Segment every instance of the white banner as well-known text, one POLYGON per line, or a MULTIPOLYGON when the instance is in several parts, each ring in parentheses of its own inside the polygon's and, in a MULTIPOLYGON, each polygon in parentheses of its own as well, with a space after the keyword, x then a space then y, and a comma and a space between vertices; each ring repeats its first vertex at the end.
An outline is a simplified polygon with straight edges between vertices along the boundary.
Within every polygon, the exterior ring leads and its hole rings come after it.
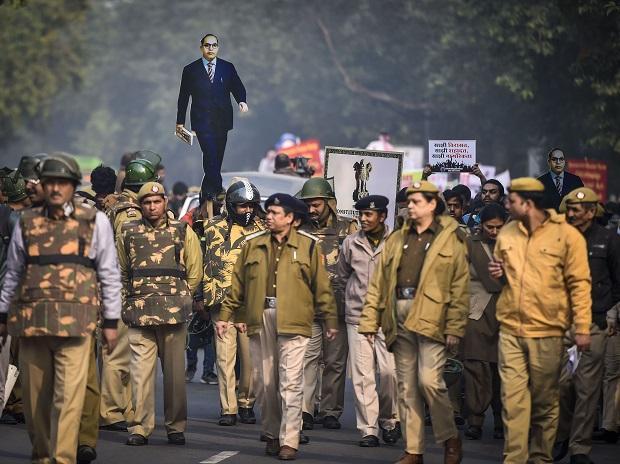
POLYGON ((431 166, 433 172, 467 172, 471 171, 471 166, 476 163, 476 140, 429 140, 429 153, 428 162, 431 166))

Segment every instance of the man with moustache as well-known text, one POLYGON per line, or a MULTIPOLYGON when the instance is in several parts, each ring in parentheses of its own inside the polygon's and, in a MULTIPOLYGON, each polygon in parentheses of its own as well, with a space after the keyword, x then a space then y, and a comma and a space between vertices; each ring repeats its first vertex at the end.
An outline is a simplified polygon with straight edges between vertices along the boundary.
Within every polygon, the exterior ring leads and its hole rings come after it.
POLYGON ((345 238, 337 264, 337 278, 345 289, 345 316, 348 338, 350 365, 354 393, 357 427, 362 436, 359 447, 379 447, 379 428, 381 428, 384 442, 393 445, 400 437, 400 429, 397 419, 397 400, 396 375, 393 354, 388 352, 383 333, 380 329, 373 345, 369 344, 365 336, 358 333, 359 320, 369 283, 390 231, 385 223, 389 199, 380 195, 370 195, 357 201, 355 208, 360 214, 361 230, 345 238), (378 389, 375 378, 379 373, 379 384, 378 389))
MULTIPOLYGON (((607 312, 620 301, 620 239, 618 235, 596 223, 596 214, 599 203, 598 195, 590 188, 582 187, 574 190, 565 197, 560 208, 560 212, 565 211, 568 222, 579 230, 585 238, 588 250, 588 260, 592 281, 592 323, 590 327, 590 349, 583 352, 576 370, 571 378, 567 370, 563 369, 560 379, 560 416, 554 460, 560 461, 569 451, 571 464, 591 464, 589 457, 592 443, 592 433, 597 420, 597 412, 604 367, 604 358, 607 344, 616 342, 613 337, 607 337, 607 312)), ((567 345, 574 345, 573 334, 574 330, 570 330, 565 339, 567 345)), ((567 362, 568 356, 565 350, 563 359, 567 362)))
POLYGON ((295 224, 307 214, 307 209, 290 195, 275 193, 265 202, 267 230, 248 237, 234 268, 231 291, 223 302, 217 327, 218 337, 223 337, 233 317, 239 331, 249 334, 252 353, 259 353, 263 382, 262 412, 263 432, 267 439, 266 454, 278 456, 280 460, 296 460, 302 424, 303 372, 305 350, 313 331, 312 327, 317 313, 321 315, 326 327, 326 338, 333 341, 338 331, 334 298, 324 266, 317 239, 308 233, 297 230, 295 224))
POLYGON ((45 199, 45 194, 39 178, 38 167, 41 162, 48 155, 44 153, 41 153, 33 156, 23 156, 20 160, 18 167, 18 171, 23 178, 25 179, 27 192, 31 202, 32 206, 36 207, 43 206, 45 199))
POLYGON ((82 177, 75 159, 63 154, 52 154, 41 161, 38 170, 44 193, 44 205, 24 211, 13 232, 8 256, 7 271, 0 296, 0 338, 8 332, 20 341, 20 369, 23 390, 26 422, 33 447, 32 462, 75 462, 78 445, 78 427, 85 397, 88 371, 93 347, 92 340, 100 309, 99 295, 102 294, 103 312, 102 335, 109 351, 116 345, 116 324, 120 315, 120 278, 111 227, 105 215, 93 209, 73 202, 74 192, 82 177), (16 295, 16 304, 11 305, 16 295))

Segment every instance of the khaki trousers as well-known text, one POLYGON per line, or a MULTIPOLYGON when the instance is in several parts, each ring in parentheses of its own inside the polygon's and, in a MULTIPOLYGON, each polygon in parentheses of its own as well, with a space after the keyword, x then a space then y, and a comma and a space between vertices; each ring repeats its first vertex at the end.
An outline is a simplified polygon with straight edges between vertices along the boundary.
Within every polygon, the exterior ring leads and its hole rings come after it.
POLYGON ((615 336, 609 337, 607 342, 604 359, 604 366, 605 368, 603 380, 603 410, 602 427, 609 431, 620 432, 620 334, 616 334, 615 336))
MULTIPOLYGON (((607 340, 606 334, 595 324, 591 325, 591 343, 590 350, 583 352, 576 370, 572 377, 565 367, 568 361, 568 354, 566 348, 563 353, 560 380, 560 416, 556 442, 569 440, 570 455, 581 454, 589 455, 592 447, 592 433, 597 420, 597 410, 603 373, 605 348, 607 340)), ((573 337, 569 336, 565 340, 565 348, 569 347, 574 344, 573 337)))
POLYGON ((499 369, 502 386, 503 419, 505 432, 504 453, 504 463, 518 464, 529 463, 552 463, 552 450, 557 431, 559 415, 559 381, 563 346, 561 337, 530 338, 518 337, 500 332, 499 339, 499 369), (531 436, 528 450, 528 431, 531 436))
POLYGON ((159 357, 162 366, 164 389, 164 411, 166 433, 185 432, 187 417, 187 409, 185 375, 185 352, 187 328, 186 324, 181 324, 152 326, 135 328, 129 328, 128 333, 131 356, 130 365, 134 418, 128 425, 129 434, 139 434, 145 437, 150 436, 155 426, 155 394, 156 362, 159 357))
POLYGON ((424 454, 424 427, 425 413, 424 402, 428 405, 432 421, 433 431, 437 444, 459 435, 454 422, 453 409, 442 373, 448 355, 445 345, 406 329, 403 324, 407 316, 411 300, 397 300, 398 329, 393 348, 398 384, 398 397, 399 413, 406 452, 412 454, 424 454))
POLYGON ((501 416, 502 412, 501 397, 501 383, 497 364, 484 361, 472 360, 463 360, 464 365, 465 407, 468 415, 467 419, 468 425, 482 427, 484 421, 485 413, 489 406, 492 406, 495 428, 503 428, 501 416))
POLYGON ((128 327, 119 319, 117 329, 117 345, 112 353, 108 354, 106 349, 101 350, 102 369, 101 378, 100 421, 102 425, 108 425, 124 421, 128 423, 133 419, 134 412, 132 407, 130 373, 129 369, 131 356, 129 346, 128 327))
POLYGON ((263 433, 271 439, 279 438, 281 446, 289 446, 295 449, 299 448, 299 435, 302 423, 303 379, 304 354, 309 341, 308 337, 300 336, 285 336, 277 334, 276 309, 264 309, 263 316, 263 326, 259 334, 251 336, 250 340, 252 352, 261 354, 261 362, 263 382, 263 395, 261 403, 260 401, 263 433))
POLYGON ((328 341, 324 336, 325 329, 323 321, 313 321, 312 335, 308 343, 304 361, 303 412, 313 415, 316 395, 316 387, 319 380, 320 370, 319 363, 322 357, 324 364, 321 382, 320 417, 331 416, 337 418, 341 417, 344 407, 344 398, 346 374, 346 365, 348 354, 348 349, 346 325, 343 320, 339 320, 338 333, 334 340, 328 341))
POLYGON ((394 356, 387 349, 383 333, 380 329, 372 346, 364 335, 358 333, 358 325, 347 324, 349 355, 349 364, 351 371, 355 403, 357 427, 363 437, 369 435, 379 436, 379 426, 384 429, 391 430, 395 428, 397 420, 397 386, 394 356), (379 385, 377 388, 376 377, 379 373, 379 385))
POLYGON ((221 409, 221 414, 238 414, 238 408, 253 408, 255 401, 255 395, 252 376, 252 366, 250 358, 250 343, 247 334, 239 332, 231 321, 222 339, 215 335, 216 345, 216 361, 221 409), (235 364, 238 355, 240 359, 240 377, 237 391, 236 386, 235 364))
POLYGON ((24 397, 24 412, 29 435, 33 446, 32 453, 32 463, 75 464, 78 441, 78 426, 83 408, 90 357, 91 337, 72 337, 38 336, 36 337, 20 337, 20 368, 24 397))
POLYGON ((96 346, 96 341, 95 336, 92 336, 88 369, 86 389, 84 403, 82 412, 78 437, 78 445, 86 445, 95 448, 97 443, 99 424, 100 392, 97 373, 96 346))

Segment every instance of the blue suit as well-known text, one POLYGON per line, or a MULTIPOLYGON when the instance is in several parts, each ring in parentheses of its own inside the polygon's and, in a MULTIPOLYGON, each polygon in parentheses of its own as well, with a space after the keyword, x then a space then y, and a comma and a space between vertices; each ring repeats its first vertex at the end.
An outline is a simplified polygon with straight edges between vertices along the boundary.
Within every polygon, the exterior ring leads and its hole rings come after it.
POLYGON ((234 64, 217 57, 213 84, 209 79, 208 74, 201 58, 185 66, 183 70, 178 100, 177 124, 184 124, 190 96, 192 100, 190 113, 191 129, 195 131, 203 153, 203 166, 204 174, 201 187, 203 198, 212 197, 222 190, 221 168, 226 144, 228 131, 233 128, 233 110, 230 97, 231 93, 237 102, 246 102, 246 90, 236 71, 234 64))

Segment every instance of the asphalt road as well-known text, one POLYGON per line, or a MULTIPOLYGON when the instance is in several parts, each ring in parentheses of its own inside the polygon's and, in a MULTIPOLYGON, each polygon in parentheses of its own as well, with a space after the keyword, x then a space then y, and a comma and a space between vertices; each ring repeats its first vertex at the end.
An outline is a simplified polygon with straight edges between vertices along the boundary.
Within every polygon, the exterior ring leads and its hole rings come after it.
MULTIPOLYGON (((264 455, 264 443, 259 441, 260 425, 239 425, 232 427, 222 427, 217 425, 219 413, 218 387, 200 384, 198 374, 188 388, 188 402, 189 420, 186 434, 187 444, 183 446, 168 445, 163 424, 163 413, 161 379, 160 372, 157 385, 157 426, 146 447, 131 447, 124 445, 127 433, 101 431, 97 448, 98 456, 97 463, 132 464, 172 463, 179 464, 214 464, 220 462, 224 464, 250 463, 254 464, 273 463, 278 459, 264 455)), ((402 453, 402 441, 393 446, 383 445, 377 449, 361 448, 356 444, 360 437, 355 427, 355 419, 350 386, 348 384, 345 411, 342 419, 343 428, 339 430, 328 430, 316 425, 313 431, 307 432, 312 442, 301 446, 298 460, 307 463, 354 463, 365 464, 394 463, 402 453)), ((29 462, 31 446, 24 426, 0 425, 0 464, 21 464, 29 462)), ((464 463, 496 463, 501 461, 502 441, 492 439, 490 424, 487 424, 482 441, 464 441, 464 463)), ((620 460, 620 445, 595 445, 592 458, 596 464, 617 464, 620 460)), ((431 464, 443 462, 443 449, 433 442, 431 427, 426 427, 427 449, 424 462, 431 464)))

